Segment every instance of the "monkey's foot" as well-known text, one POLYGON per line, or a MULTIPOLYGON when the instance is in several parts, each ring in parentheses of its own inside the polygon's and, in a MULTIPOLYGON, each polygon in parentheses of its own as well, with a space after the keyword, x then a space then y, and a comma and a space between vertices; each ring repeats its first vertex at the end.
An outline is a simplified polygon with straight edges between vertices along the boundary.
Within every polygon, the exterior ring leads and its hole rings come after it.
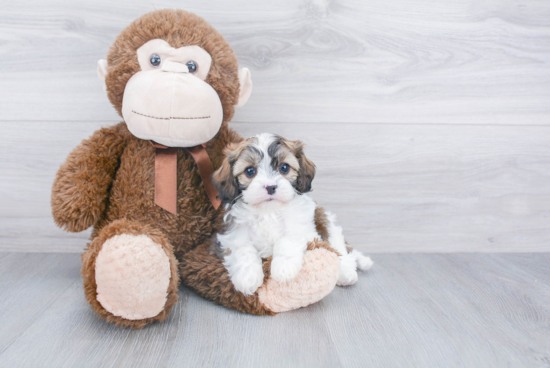
POLYGON ((168 257, 159 244, 155 243, 152 239, 145 235, 137 235, 121 234, 108 239, 104 244, 96 259, 95 274, 97 286, 97 299, 105 309, 114 315, 131 320, 137 320, 156 316, 163 310, 167 299, 167 292, 170 281, 170 263, 168 257))
POLYGON ((263 285, 259 288, 257 293, 260 301, 266 308, 276 313, 287 311, 307 306, 321 300, 333 290, 338 279, 340 266, 340 262, 337 256, 325 243, 319 242, 312 242, 308 249, 313 249, 307 251, 304 256, 302 268, 294 279, 286 282, 278 282, 269 277, 263 285))
POLYGON ((103 228, 100 233, 92 242, 88 250, 83 256, 83 267, 82 272, 87 300, 98 313, 108 321, 134 328, 141 328, 152 322, 164 320, 177 299, 178 281, 177 264, 171 247, 159 232, 146 226, 125 220, 118 220, 103 228))

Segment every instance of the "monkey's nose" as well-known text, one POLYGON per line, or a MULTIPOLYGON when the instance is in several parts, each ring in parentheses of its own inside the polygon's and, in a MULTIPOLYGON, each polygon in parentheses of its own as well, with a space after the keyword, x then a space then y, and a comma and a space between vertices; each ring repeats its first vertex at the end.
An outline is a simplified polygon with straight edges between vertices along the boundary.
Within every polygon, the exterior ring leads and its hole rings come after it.
POLYGON ((161 68, 161 70, 164 71, 168 72, 185 73, 189 73, 189 69, 187 65, 182 63, 166 60, 162 63, 161 68))
POLYGON ((275 193, 277 186, 278 185, 273 185, 271 186, 267 186, 265 187, 267 191, 268 194, 271 195, 275 193))

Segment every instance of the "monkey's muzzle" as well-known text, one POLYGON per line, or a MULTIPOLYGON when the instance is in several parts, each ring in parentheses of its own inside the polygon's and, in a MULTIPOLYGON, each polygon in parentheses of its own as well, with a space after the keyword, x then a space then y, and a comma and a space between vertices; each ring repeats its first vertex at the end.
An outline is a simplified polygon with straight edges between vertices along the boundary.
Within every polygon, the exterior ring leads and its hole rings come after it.
POLYGON ((171 147, 193 147, 207 142, 214 137, 219 130, 223 119, 223 108, 218 94, 208 83, 189 73, 188 68, 185 64, 166 60, 160 69, 141 71, 132 76, 126 86, 123 99, 122 113, 131 133, 141 139, 152 140, 163 145, 171 147))

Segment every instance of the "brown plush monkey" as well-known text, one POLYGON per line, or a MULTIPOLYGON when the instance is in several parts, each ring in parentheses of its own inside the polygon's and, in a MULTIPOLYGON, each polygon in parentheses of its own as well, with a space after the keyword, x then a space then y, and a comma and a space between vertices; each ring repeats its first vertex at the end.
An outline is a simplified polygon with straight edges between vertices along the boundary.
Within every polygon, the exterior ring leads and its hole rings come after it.
MULTIPOLYGON (((180 10, 159 10, 142 16, 123 30, 109 50, 107 61, 99 61, 98 73, 104 80, 109 99, 125 121, 111 127, 99 130, 73 150, 58 171, 52 190, 52 211, 56 224, 68 231, 78 232, 93 226, 91 241, 82 257, 85 295, 95 311, 107 321, 136 328, 165 319, 176 301, 179 280, 203 296, 227 307, 258 315, 273 314, 309 305, 325 297, 335 287, 339 266, 337 256, 323 240, 310 244, 299 276, 285 284, 279 284, 269 277, 269 260, 264 261, 265 278, 263 286, 253 295, 246 297, 235 291, 221 260, 208 250, 209 239, 216 231, 223 208, 215 209, 215 201, 207 191, 208 176, 203 179, 191 147, 205 147, 214 169, 220 166, 224 147, 229 143, 243 140, 227 126, 234 113, 234 107, 245 103, 251 91, 250 73, 245 68, 239 72, 235 54, 223 37, 200 17, 180 10), (157 205, 159 198, 168 198, 163 207, 171 207, 168 179, 159 174, 164 170, 159 157, 168 152, 172 153, 174 169, 174 208, 166 210, 157 205)), ((323 219, 318 218, 321 235, 323 219)))

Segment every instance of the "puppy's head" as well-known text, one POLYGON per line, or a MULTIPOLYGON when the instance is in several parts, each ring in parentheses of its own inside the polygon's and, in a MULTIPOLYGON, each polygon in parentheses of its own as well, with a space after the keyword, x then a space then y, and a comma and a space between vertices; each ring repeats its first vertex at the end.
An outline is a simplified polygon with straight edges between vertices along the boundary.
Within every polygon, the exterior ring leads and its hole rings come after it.
POLYGON ((213 183, 219 191, 222 200, 232 201, 241 195, 244 202, 249 204, 256 205, 269 202, 286 203, 293 199, 296 195, 311 191, 311 183, 315 174, 315 165, 303 154, 303 144, 298 141, 289 141, 277 135, 263 133, 237 144, 230 144, 225 151, 226 156, 221 166, 213 175, 213 183))

